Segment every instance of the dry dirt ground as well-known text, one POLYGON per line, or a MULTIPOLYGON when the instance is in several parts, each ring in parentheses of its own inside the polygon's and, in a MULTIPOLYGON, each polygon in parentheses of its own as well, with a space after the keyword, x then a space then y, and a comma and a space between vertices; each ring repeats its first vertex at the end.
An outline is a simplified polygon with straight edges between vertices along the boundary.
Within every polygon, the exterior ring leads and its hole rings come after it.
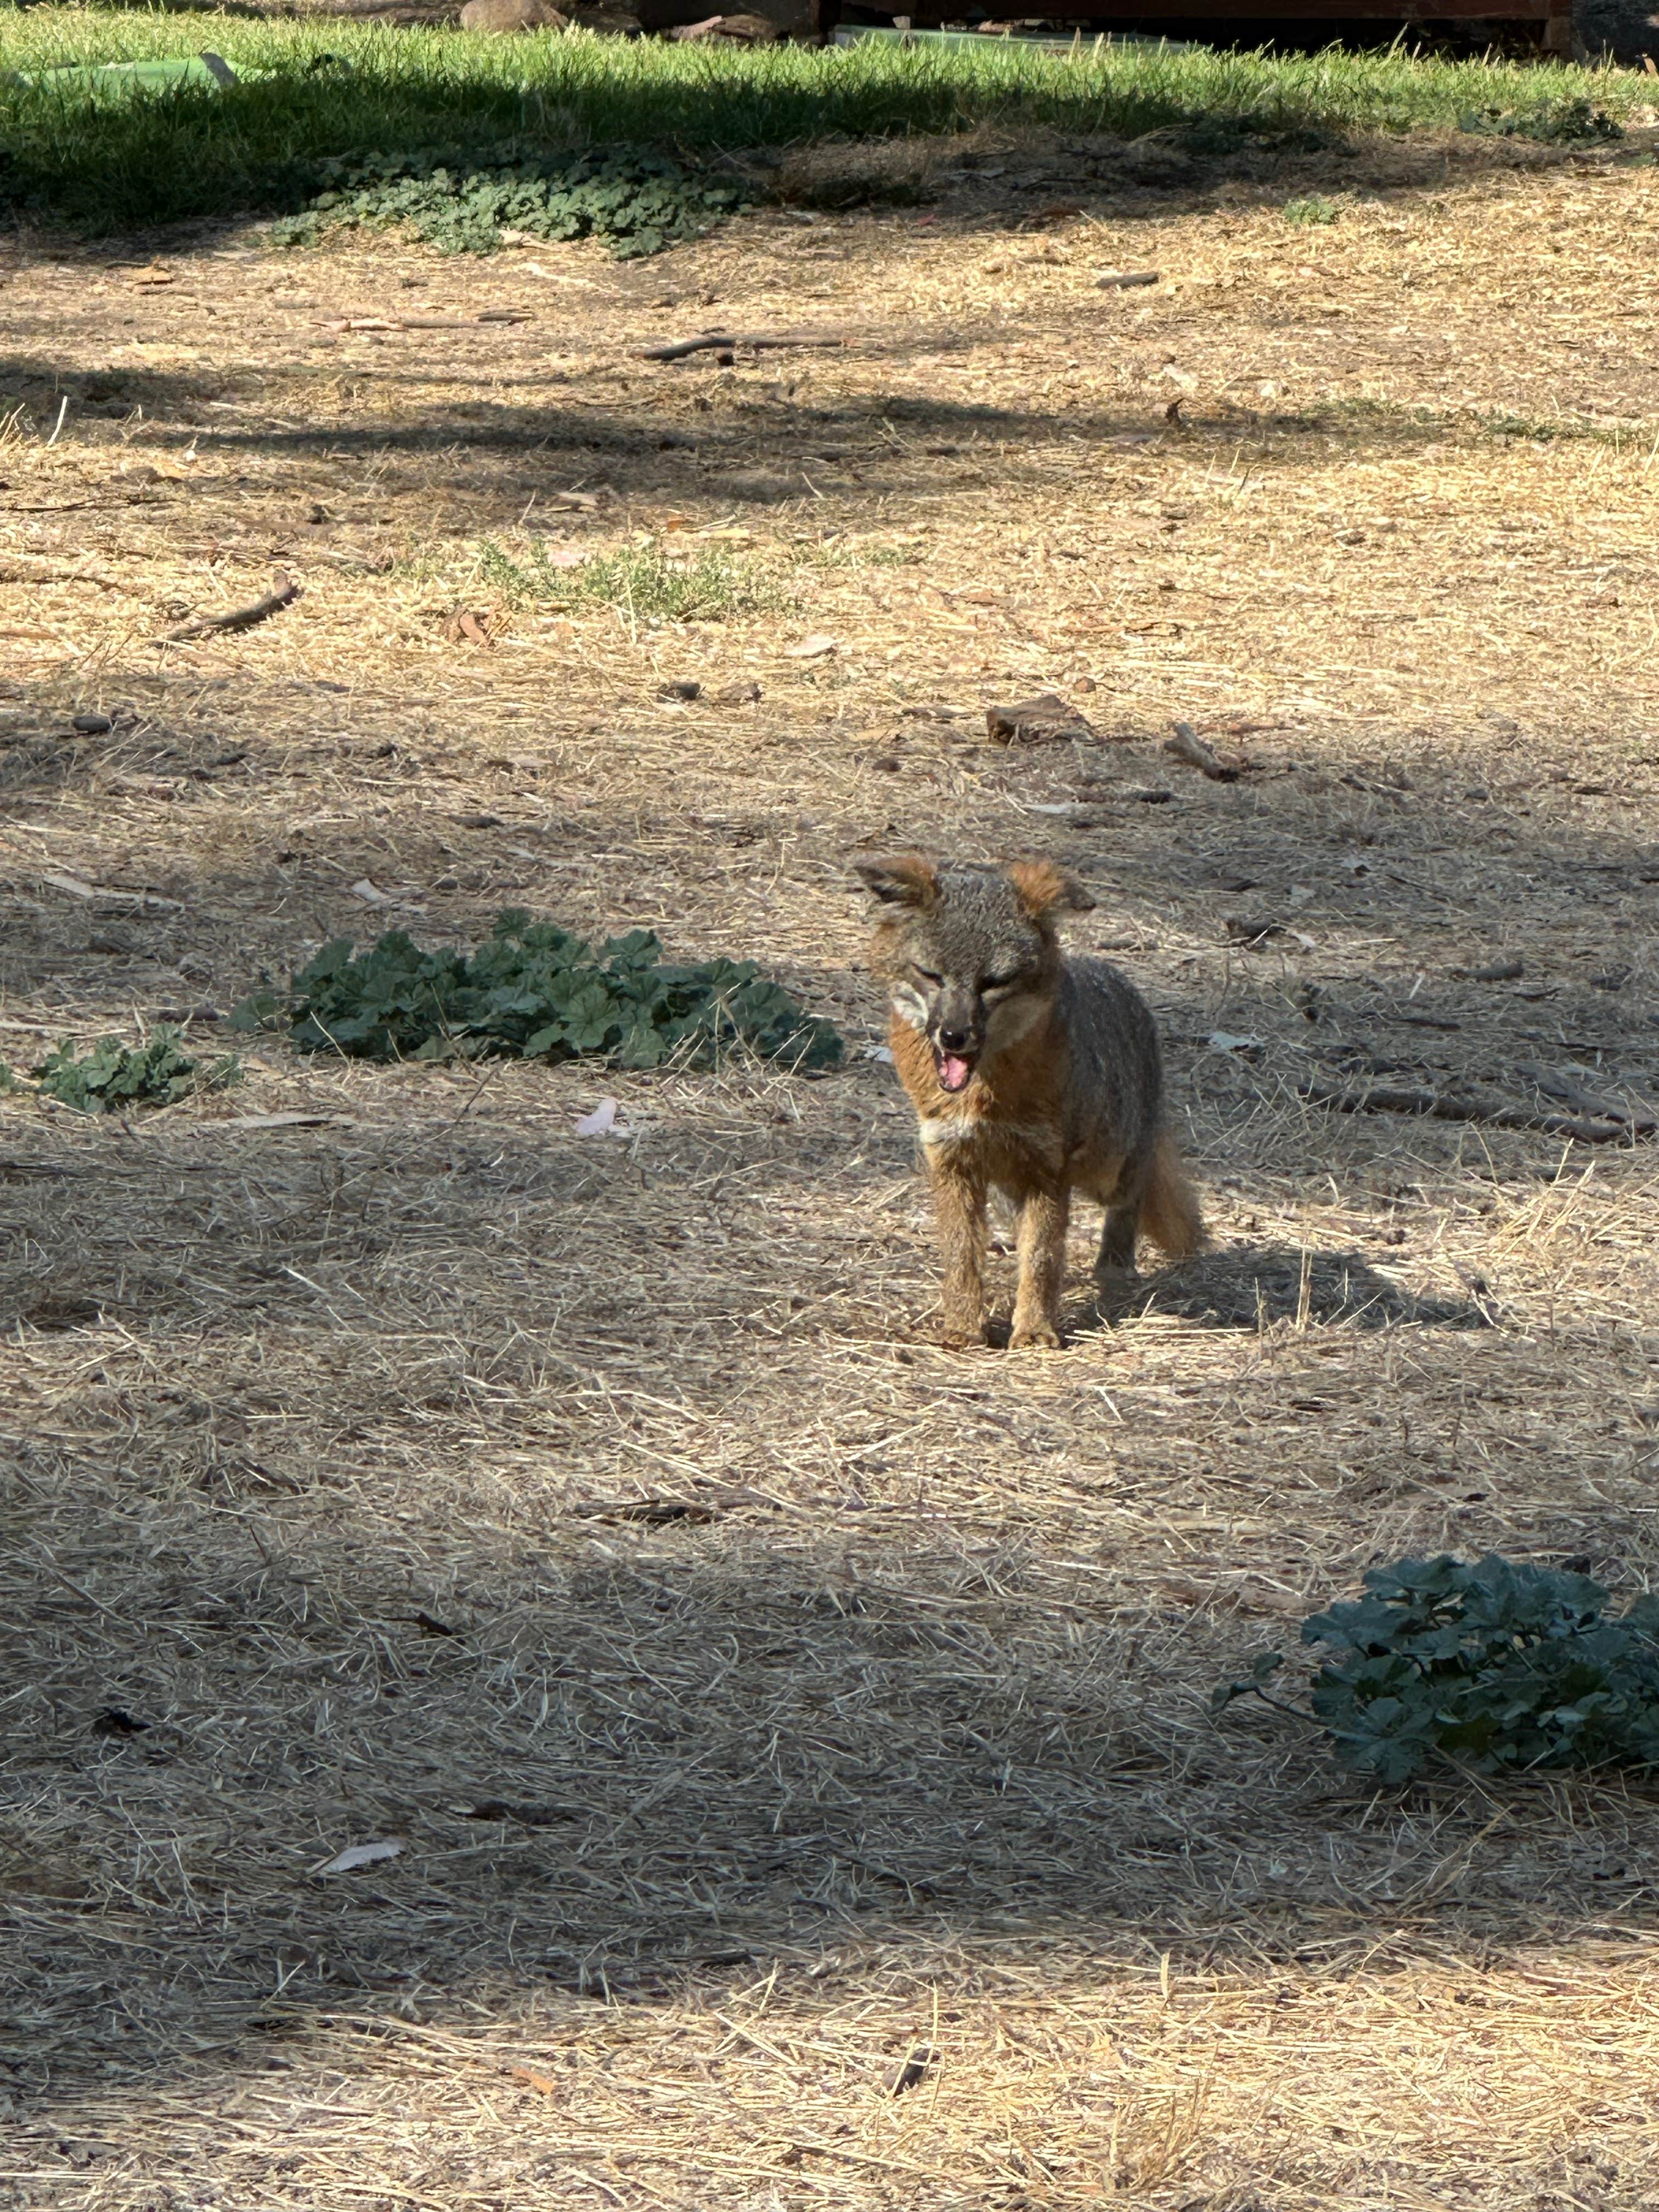
POLYGON ((286 256, 234 229, 94 252, 26 238, 4 251, 4 684, 0 872, 5 1058, 185 1012, 209 1054, 238 995, 341 931, 466 940, 515 902, 597 933, 648 922, 678 955, 754 954, 846 1030, 848 1062, 831 1077, 338 1065, 256 1041, 240 1088, 125 1124, 3 1102, 4 1330, 3 2203, 70 2209, 1036 2207, 1625 2209, 1659 2203, 1659 1817, 1638 1782, 1369 1792, 1287 1721, 1204 1715, 1216 1680, 1408 1549, 1582 1556, 1626 1594, 1655 1575, 1655 1173, 1648 1145, 1321 1107, 1308 1087, 1479 1085, 1540 1120, 1659 1097, 1655 493, 1659 485, 1659 173, 1626 156, 1474 167, 1397 147, 1334 176, 1182 185, 985 142, 930 210, 750 221, 644 265, 556 247, 459 264, 380 240, 286 256), (904 842, 1063 855, 1097 893, 1076 941, 1119 950, 1165 1023, 1176 1121, 1207 1188, 1216 1248, 1042 1356, 935 1349, 928 1232, 848 879, 860 854, 904 842), (771 607, 682 625, 503 598, 504 565, 632 543, 721 556, 771 607), (845 333, 842 349, 649 366, 631 349, 713 322, 845 333), (993 748, 984 706, 1053 688, 1089 717, 1093 741, 993 748), (247 634, 158 647, 186 617, 252 600, 283 570, 304 597, 247 634), (1249 769, 1211 783, 1160 750, 1178 716, 1249 769), (351 332, 325 324, 496 309, 528 322, 351 332), (1287 224, 1278 203, 1310 188, 1340 195, 1334 223, 1287 224), (583 1139, 574 1118, 609 1092, 633 1134, 583 1139), (325 1875, 343 1848, 381 1840, 401 1853, 325 1875), (1156 288, 1101 291, 1110 268, 1159 270, 1156 288))

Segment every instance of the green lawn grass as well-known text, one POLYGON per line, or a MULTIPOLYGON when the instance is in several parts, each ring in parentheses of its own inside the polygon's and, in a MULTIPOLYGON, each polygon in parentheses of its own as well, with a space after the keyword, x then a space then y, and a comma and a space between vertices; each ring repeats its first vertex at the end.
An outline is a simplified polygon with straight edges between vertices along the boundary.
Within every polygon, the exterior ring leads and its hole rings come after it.
POLYGON ((40 216, 111 229, 216 214, 298 208, 316 186, 324 159, 441 146, 485 158, 495 147, 540 152, 622 144, 659 148, 697 159, 738 149, 969 129, 983 122, 1020 123, 1133 137, 1157 130, 1310 135, 1327 141, 1360 132, 1451 125, 1469 109, 1534 111, 1549 101, 1588 98, 1616 116, 1652 95, 1652 81, 1636 73, 1412 57, 1403 51, 1281 56, 1140 45, 1083 48, 1075 58, 998 41, 980 49, 896 47, 719 49, 578 33, 501 38, 334 22, 271 21, 45 6, 4 11, 0 70, 35 72, 55 64, 146 58, 212 48, 231 62, 276 73, 227 92, 190 87, 155 97, 102 97, 74 80, 29 86, 0 82, 0 203, 40 216))

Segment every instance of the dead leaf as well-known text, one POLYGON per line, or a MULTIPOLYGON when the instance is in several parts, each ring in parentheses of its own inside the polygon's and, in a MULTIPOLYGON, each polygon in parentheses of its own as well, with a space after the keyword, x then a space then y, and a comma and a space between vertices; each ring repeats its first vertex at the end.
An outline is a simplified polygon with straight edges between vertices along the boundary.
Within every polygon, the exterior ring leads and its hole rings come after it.
POLYGON ((350 893, 368 905, 380 907, 390 905, 392 902, 389 895, 380 890, 366 877, 349 886, 350 893))
POLYGON ((331 1859, 313 1870, 318 1875, 325 1875, 349 1872, 365 1865, 395 1858, 402 1854, 404 1845, 401 1839, 392 1838, 371 1842, 343 1850, 331 1859))
POLYGON ((883 2086, 887 2094, 896 2097, 918 2086, 924 2081, 933 2061, 934 2054, 929 2046, 918 2045, 912 2047, 904 2058, 884 2075, 883 2086))
POLYGON ((123 1738, 150 1731, 154 1724, 135 1717, 118 1707, 106 1707, 91 1723, 91 1732, 95 1737, 123 1738))
POLYGON ((784 657, 804 660, 823 657, 837 651, 837 641, 825 635, 812 635, 794 645, 783 647, 784 657))
POLYGON ((715 702, 723 705, 738 705, 758 702, 763 696, 761 685, 751 681, 744 681, 726 686, 714 695, 715 702))
POLYGON ((1098 740, 1099 733, 1084 716, 1053 692, 1008 707, 991 707, 987 709, 987 732, 993 743, 1004 744, 1098 740))
POLYGON ((248 1115, 227 1119, 221 1126, 229 1128, 251 1129, 335 1126, 340 1124, 341 1117, 325 1113, 291 1110, 248 1115))
POLYGON ((544 2094, 562 2097, 568 2094, 568 2085, 562 2085, 547 2075, 531 2068, 516 2063, 509 2063, 507 2070, 513 2078, 522 2081, 544 2094))
POLYGON ((486 648, 494 645, 488 616, 482 618, 471 610, 458 610, 446 626, 445 635, 450 642, 465 641, 486 648))
POLYGON ((608 1097, 601 1099, 591 1113, 579 1119, 574 1125, 574 1133, 581 1136, 612 1135, 628 1139, 633 1133, 630 1127, 618 1121, 618 1104, 616 1099, 608 1097))

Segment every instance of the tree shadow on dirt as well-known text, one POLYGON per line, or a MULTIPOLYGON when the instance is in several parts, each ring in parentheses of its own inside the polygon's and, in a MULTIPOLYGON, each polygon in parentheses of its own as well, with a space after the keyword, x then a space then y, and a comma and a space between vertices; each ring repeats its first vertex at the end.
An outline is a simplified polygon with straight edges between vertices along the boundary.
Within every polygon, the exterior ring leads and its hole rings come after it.
POLYGON ((343 1546, 294 1506, 280 1516, 118 1486, 38 1452, 8 1517, 43 1572, 27 1604, 8 1607, 8 1680, 35 1716, 7 1762, 28 1820, 0 1827, 0 1870, 27 1918, 8 1973, 8 2014, 29 2037, 7 2060, 20 2102, 46 2108, 112 2063, 129 2087, 304 2036, 307 2014, 384 2003, 428 2017, 540 1991, 642 2004, 702 1982, 957 1938, 1085 1946, 1097 1957, 1291 1960, 1311 1930, 1331 1972, 1379 1935, 1426 1946, 1520 1943, 1615 1905, 1630 1929, 1655 1924, 1650 1865, 1659 1807, 1613 1791, 1571 1802, 1516 1790, 1495 1839, 1490 1794, 1446 1785, 1431 1807, 1344 1784, 1322 1750, 1266 1722, 1215 1730, 1200 1717, 1203 1694, 1235 1664, 1237 1595, 1211 1560, 1184 1552, 1180 1595, 1157 1605, 1061 1586, 1011 1547, 989 1579, 920 1523, 882 1530, 830 1507, 808 1547, 744 1506, 640 1528, 622 1504, 494 1564, 457 1529, 442 1559, 398 1536, 343 1546), (319 1871, 342 1846, 390 1837, 399 1848, 354 1873, 319 1871))
POLYGON ((1401 1326, 1479 1329, 1491 1325, 1489 1316, 1473 1300, 1455 1301, 1415 1293, 1386 1276, 1357 1250, 1316 1250, 1265 1243, 1212 1251, 1101 1296, 1073 1328, 1110 1327, 1120 1322, 1159 1315, 1208 1328, 1259 1331, 1287 1322, 1299 1328, 1345 1326, 1370 1332, 1401 1326))
MULTIPOLYGON (((937 393, 882 392, 824 405, 794 401, 776 389, 747 392, 738 416, 708 414, 690 428, 682 418, 680 380, 718 374, 696 363, 665 370, 663 386, 619 405, 598 404, 561 380, 532 374, 475 376, 435 368, 429 375, 353 365, 354 386, 386 392, 387 413, 239 423, 235 413, 306 407, 304 391, 270 391, 269 374, 170 372, 124 366, 89 373, 73 364, 15 349, 0 359, 0 390, 20 399, 43 430, 67 400, 70 437, 87 421, 150 424, 143 451, 163 456, 173 441, 193 447, 197 488, 251 459, 385 457, 377 481, 383 496, 410 489, 452 489, 477 504, 472 527, 501 527, 508 516, 492 502, 511 502, 515 522, 542 471, 585 462, 582 483, 619 498, 758 507, 821 502, 827 494, 859 499, 1026 479, 1052 447, 1085 446, 1195 450, 1217 439, 1245 446, 1256 466, 1305 459, 1308 445, 1340 436, 1345 457, 1413 452, 1488 434, 1479 418, 1451 410, 1340 401, 1288 416, 1221 401, 1194 404, 1173 424, 1160 401, 1104 411, 1000 405, 937 393), (431 464, 453 457, 461 472, 434 479, 431 464), (471 386, 489 398, 456 398, 471 386)), ((860 357, 904 362, 914 354, 969 350, 981 340, 973 332, 859 345, 860 357)), ((141 475, 125 495, 134 502, 164 507, 179 496, 166 487, 146 493, 141 475)), ((328 375, 335 365, 322 357, 307 364, 303 377, 328 375)), ((545 514, 531 526, 569 526, 570 516, 545 514)))

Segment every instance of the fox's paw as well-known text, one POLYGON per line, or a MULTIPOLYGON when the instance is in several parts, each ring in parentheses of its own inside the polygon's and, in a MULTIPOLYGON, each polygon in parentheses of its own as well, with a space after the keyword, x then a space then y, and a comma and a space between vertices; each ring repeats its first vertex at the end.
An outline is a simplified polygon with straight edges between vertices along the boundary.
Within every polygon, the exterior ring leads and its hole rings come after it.
POLYGON ((1032 1348, 1060 1349, 1061 1340, 1056 1328, 1050 1322, 1044 1321, 1030 1324, 1018 1324, 1010 1337, 1009 1348, 1014 1350, 1032 1348))
POLYGON ((945 1350, 958 1351, 982 1348, 988 1340, 986 1328, 982 1324, 957 1327, 946 1326, 941 1332, 940 1342, 945 1350))

